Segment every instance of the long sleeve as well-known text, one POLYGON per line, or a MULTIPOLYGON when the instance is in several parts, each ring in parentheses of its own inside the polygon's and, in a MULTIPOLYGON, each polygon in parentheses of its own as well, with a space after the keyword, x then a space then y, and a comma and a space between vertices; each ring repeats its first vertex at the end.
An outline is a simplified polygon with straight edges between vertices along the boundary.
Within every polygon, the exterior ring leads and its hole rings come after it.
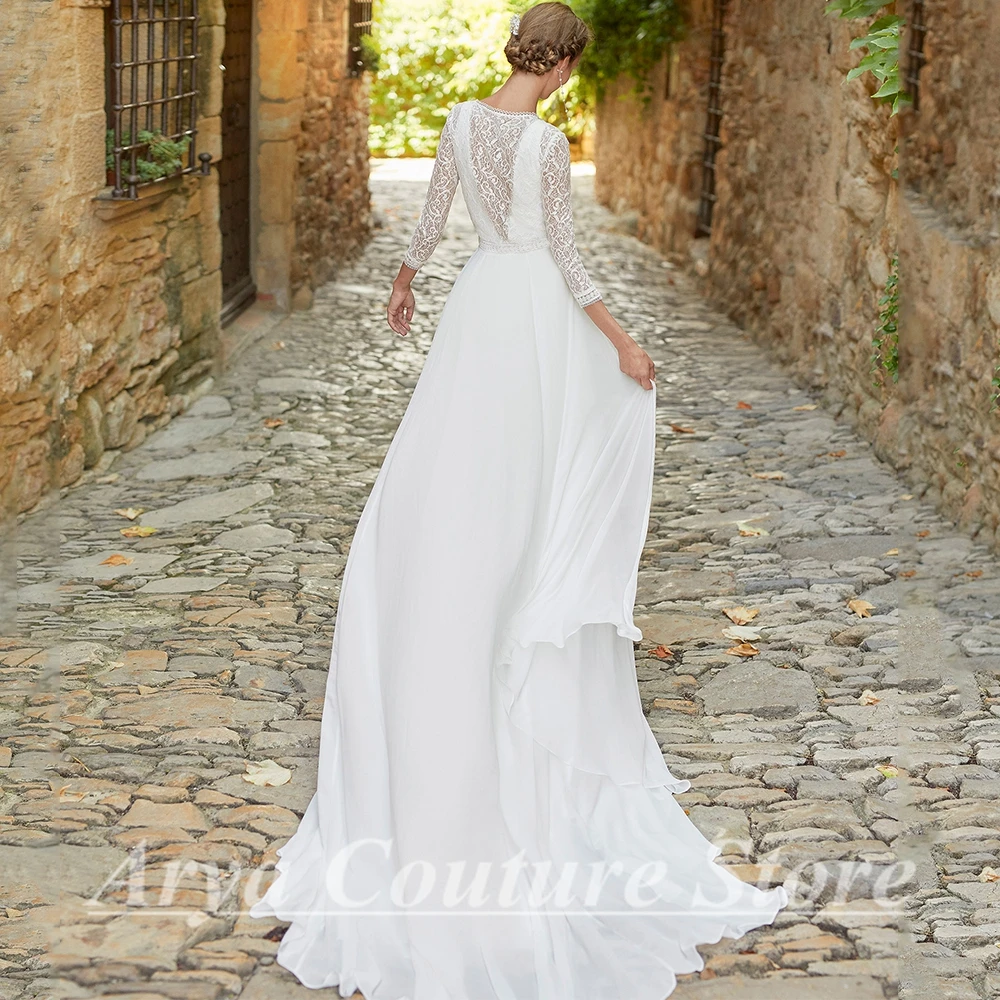
POLYGON ((569 144, 566 136, 557 130, 547 130, 542 147, 542 196, 546 230, 553 256, 573 294, 581 306, 587 306, 601 299, 601 295, 592 282, 578 252, 575 239, 571 197, 571 178, 569 144))
POLYGON ((450 113, 443 127, 425 202, 417 225, 403 262, 408 266, 418 270, 430 258, 440 239, 445 225, 459 180, 454 143, 454 115, 450 113))

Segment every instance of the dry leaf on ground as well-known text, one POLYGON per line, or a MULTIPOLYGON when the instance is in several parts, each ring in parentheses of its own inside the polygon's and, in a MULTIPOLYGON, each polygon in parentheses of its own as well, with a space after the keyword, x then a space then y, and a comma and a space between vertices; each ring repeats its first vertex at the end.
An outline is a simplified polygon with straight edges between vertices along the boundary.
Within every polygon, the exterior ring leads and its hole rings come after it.
POLYGON ((119 566, 128 565, 134 562, 133 558, 117 553, 110 556, 101 562, 100 565, 115 566, 119 566))
POLYGON ((814 410, 818 408, 818 404, 814 403, 800 405, 793 407, 793 412, 810 411, 814 410))
POLYGON ((755 608, 751 609, 744 606, 739 606, 735 607, 722 609, 723 613, 736 625, 746 625, 759 614, 759 608, 755 608))
POLYGON ((742 400, 737 402, 736 407, 738 409, 743 409, 747 410, 752 409, 752 404, 749 403, 742 400))
POLYGON ((284 341, 279 340, 272 342, 271 349, 274 350, 280 350, 284 349, 286 345, 284 341))
POLYGON ((913 499, 914 495, 909 493, 905 494, 899 496, 898 500, 909 500, 913 499))
POLYGON ((734 625, 725 628, 722 633, 724 637, 741 642, 746 641, 755 641, 761 638, 758 627, 734 625))
POLYGON ((883 553, 884 556, 894 556, 899 555, 899 548, 892 548, 883 553))
POLYGON ((869 689, 865 689, 859 697, 858 701, 859 705, 868 706, 877 704, 882 700, 869 689))
POLYGON ((120 529, 120 534, 125 537, 130 538, 145 538, 157 533, 158 529, 150 526, 144 526, 134 525, 129 527, 120 529))
POLYGON ((671 423, 669 425, 672 430, 677 433, 695 433, 694 428, 684 426, 679 424, 671 423))
POLYGON ((280 418, 268 418, 263 421, 264 428, 275 428, 283 425, 286 422, 280 418))
POLYGON ((1000 872, 989 866, 985 866, 978 877, 979 882, 990 883, 1000 881, 1000 872))
POLYGON ((130 520, 134 520, 142 514, 145 510, 145 508, 128 507, 115 509, 115 513, 130 520))
POLYGON ((740 536, 751 537, 763 536, 770 534, 764 529, 754 525, 748 521, 738 521, 737 526, 740 536))
POLYGON ((291 780, 292 774, 290 770, 281 766, 271 759, 258 762, 246 761, 246 773, 242 776, 243 780, 258 786, 278 786, 286 784, 291 780))
POLYGON ((673 656, 672 651, 666 646, 661 644, 650 650, 650 655, 660 659, 665 659, 673 656))
POLYGON ((898 777, 900 773, 899 769, 895 765, 889 764, 876 766, 876 770, 883 775, 883 777, 889 778, 898 777))
POLYGON ((847 601, 847 605, 849 609, 860 617, 870 617, 875 605, 867 601, 860 598, 855 598, 847 601))
POLYGON ((781 480, 785 479, 785 473, 781 471, 763 471, 752 473, 752 477, 764 480, 781 480))
POLYGON ((751 657, 759 654, 760 650, 749 642, 742 642, 724 651, 728 654, 743 657, 751 657))

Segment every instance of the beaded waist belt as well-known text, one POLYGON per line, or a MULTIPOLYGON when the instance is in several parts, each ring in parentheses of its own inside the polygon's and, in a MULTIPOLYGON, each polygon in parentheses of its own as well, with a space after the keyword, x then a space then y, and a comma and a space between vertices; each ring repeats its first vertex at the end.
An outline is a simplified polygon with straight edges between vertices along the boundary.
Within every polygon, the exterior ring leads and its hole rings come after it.
POLYGON ((522 243, 498 242, 480 240, 478 249, 491 253, 525 253, 550 247, 547 238, 541 238, 536 240, 522 243))

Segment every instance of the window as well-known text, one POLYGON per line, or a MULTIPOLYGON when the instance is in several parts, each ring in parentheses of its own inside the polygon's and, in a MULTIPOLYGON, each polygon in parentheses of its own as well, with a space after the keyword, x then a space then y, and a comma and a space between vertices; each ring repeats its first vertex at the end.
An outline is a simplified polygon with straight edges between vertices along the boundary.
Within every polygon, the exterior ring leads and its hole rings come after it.
POLYGON ((112 0, 107 10, 106 32, 108 124, 106 142, 107 183, 111 186, 113 199, 136 199, 140 187, 169 177, 194 171, 199 158, 202 172, 207 173, 211 157, 208 153, 196 158, 198 27, 197 0, 112 0))
POLYGON ((349 7, 348 73, 354 77, 361 76, 366 69, 372 68, 370 64, 372 57, 369 41, 373 26, 373 0, 351 0, 349 7))
POLYGON ((708 106, 705 130, 703 134, 704 148, 702 163, 702 185, 695 236, 710 236, 713 212, 716 199, 716 155, 721 144, 720 131, 722 116, 722 74, 725 50, 725 16, 727 0, 714 0, 710 56, 710 75, 708 87, 708 106))
POLYGON ((906 89, 912 100, 912 107, 914 111, 919 111, 919 99, 920 71, 926 62, 925 51, 926 24, 925 19, 925 7, 924 0, 911 0, 912 6, 906 84, 906 89))

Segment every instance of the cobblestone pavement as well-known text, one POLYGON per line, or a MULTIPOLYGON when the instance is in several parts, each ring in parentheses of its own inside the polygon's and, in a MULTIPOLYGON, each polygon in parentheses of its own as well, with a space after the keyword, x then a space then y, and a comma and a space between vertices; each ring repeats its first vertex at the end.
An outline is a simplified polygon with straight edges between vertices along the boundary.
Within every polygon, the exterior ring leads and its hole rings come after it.
MULTIPOLYGON (((474 242, 467 217, 458 211, 439 250, 416 284, 422 314, 410 339, 395 339, 383 325, 383 302, 420 204, 427 165, 380 167, 373 184, 385 221, 361 261, 319 292, 311 312, 295 314, 258 341, 190 410, 132 453, 107 456, 81 483, 23 519, 13 543, 22 586, 16 626, 0 644, 1 814, 0 999, 92 997, 281 1000, 311 996, 273 963, 281 928, 239 912, 260 890, 276 848, 292 833, 313 789, 322 698, 338 584, 357 517, 418 374, 443 299, 474 242), (287 784, 261 787, 245 780, 248 762, 266 758, 292 772, 287 784), (136 524, 157 533, 134 539, 120 533, 136 524)), ((705 948, 706 970, 677 987, 680 1000, 916 997, 976 998, 1000 994, 1000 683, 999 563, 919 502, 848 428, 791 382, 745 335, 702 303, 682 275, 625 233, 590 199, 590 178, 579 176, 578 221, 586 258, 612 309, 649 349, 660 372, 657 476, 636 609, 647 640, 636 651, 643 700, 672 771, 694 783, 681 798, 692 819, 724 848, 720 859, 765 886, 785 879, 795 898, 773 927, 705 948), (736 607, 757 612, 741 627, 723 613, 736 607), (745 641, 760 652, 747 658, 729 651, 745 641)))

